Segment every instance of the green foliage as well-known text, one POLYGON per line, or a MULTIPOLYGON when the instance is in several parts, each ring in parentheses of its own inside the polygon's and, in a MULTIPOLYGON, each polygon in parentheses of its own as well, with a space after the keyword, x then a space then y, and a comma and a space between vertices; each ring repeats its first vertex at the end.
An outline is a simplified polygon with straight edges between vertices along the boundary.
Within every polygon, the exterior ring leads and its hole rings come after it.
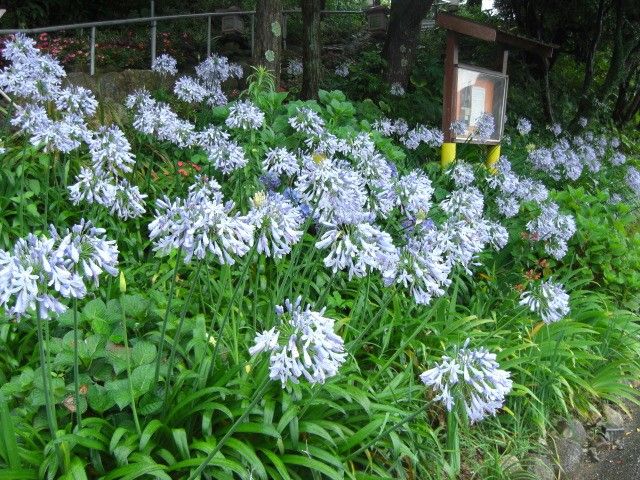
MULTIPOLYGON (((449 293, 428 306, 419 306, 403 291, 384 286, 378 278, 353 279, 325 270, 311 227, 289 257, 277 261, 249 255, 230 268, 207 260, 185 265, 175 255, 159 259, 153 252, 145 231, 152 216, 123 223, 94 206, 83 212, 68 203, 64 186, 86 160, 86 151, 65 156, 46 155, 11 138, 0 171, 0 243, 5 249, 28 231, 43 231, 49 222, 64 228, 84 215, 106 229, 119 245, 121 277, 106 279, 79 308, 77 336, 81 392, 79 406, 73 401, 74 319, 72 310, 46 324, 51 382, 59 428, 55 439, 46 431, 44 392, 32 319, 0 323, 0 420, 4 428, 0 436, 0 478, 186 479, 215 451, 205 471, 211 479, 445 479, 453 469, 447 449, 445 412, 417 376, 466 337, 496 353, 501 366, 513 373, 514 389, 502 413, 481 425, 459 424, 462 467, 482 478, 528 478, 524 471, 513 477, 501 459, 510 456, 525 457, 560 416, 592 413, 604 403, 637 398, 627 381, 640 375, 637 309, 639 248, 636 211, 627 204, 609 205, 607 189, 616 182, 554 187, 553 198, 576 216, 578 231, 566 261, 541 263, 542 249, 519 238, 536 207, 527 204, 521 217, 508 223, 511 242, 499 255, 483 254, 472 274, 456 270, 449 293), (323 385, 269 383, 258 398, 268 367, 267 359, 247 354, 256 332, 274 326, 273 306, 298 295, 318 306, 326 306, 350 356, 339 375, 323 385), (529 272, 561 280, 571 293, 571 317, 548 327, 519 305, 519 288, 529 272), (76 425, 74 410, 82 412, 82 428, 76 425), (166 332, 161 356, 161 334, 166 317, 166 332), (158 383, 154 381, 156 363, 160 366, 158 383)), ((413 77, 414 91, 401 101, 352 101, 340 90, 322 90, 317 101, 288 100, 263 70, 256 70, 246 94, 267 116, 265 129, 236 134, 251 162, 224 180, 201 152, 176 147, 127 130, 138 160, 133 178, 151 200, 185 194, 197 171, 219 178, 224 194, 246 208, 249 197, 263 188, 257 180, 264 151, 274 147, 296 148, 301 138, 288 127, 288 117, 303 105, 321 114, 330 132, 343 139, 370 132, 378 150, 402 171, 420 167, 432 178, 438 201, 452 189, 450 177, 424 158, 437 158, 437 151, 424 147, 412 152, 370 130, 372 121, 383 116, 428 106, 437 117, 435 94, 429 79, 439 75, 435 67, 413 77)), ((178 104, 174 108, 199 126, 224 122, 228 107, 194 110, 178 104)), ((516 137, 505 151, 522 174, 528 174, 524 141, 516 137)), ((486 152, 469 145, 460 147, 460 156, 477 164, 486 152)), ((353 73, 366 84, 365 61, 353 73)), ((491 211, 493 193, 480 181, 491 211)), ((476 176, 482 180, 487 170, 476 164, 476 176)))

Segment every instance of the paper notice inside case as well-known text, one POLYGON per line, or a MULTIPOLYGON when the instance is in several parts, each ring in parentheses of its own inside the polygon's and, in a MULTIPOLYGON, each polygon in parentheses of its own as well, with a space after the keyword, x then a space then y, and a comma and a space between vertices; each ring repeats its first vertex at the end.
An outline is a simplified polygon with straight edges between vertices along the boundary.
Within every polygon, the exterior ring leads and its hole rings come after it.
POLYGON ((475 126, 479 117, 485 112, 485 99, 486 93, 484 87, 476 86, 472 86, 471 91, 471 107, 470 118, 469 122, 471 126, 475 126))

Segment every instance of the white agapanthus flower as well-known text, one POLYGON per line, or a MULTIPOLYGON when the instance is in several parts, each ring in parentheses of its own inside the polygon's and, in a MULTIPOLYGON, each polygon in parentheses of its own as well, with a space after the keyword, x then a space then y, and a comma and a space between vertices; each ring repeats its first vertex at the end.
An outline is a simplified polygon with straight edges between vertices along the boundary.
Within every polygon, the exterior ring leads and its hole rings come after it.
POLYGON ((300 168, 299 161, 296 155, 290 152, 285 148, 272 148, 265 153, 265 157, 262 162, 263 169, 268 172, 272 172, 278 175, 294 176, 299 172, 300 168))
POLYGON ((315 215, 320 222, 329 224, 346 223, 360 223, 368 220, 372 215, 364 209, 367 201, 363 177, 345 161, 332 159, 317 153, 304 158, 302 167, 295 184, 295 188, 304 203, 309 204, 315 211, 315 215))
POLYGON ((145 90, 134 93, 127 98, 126 106, 134 110, 133 123, 134 128, 141 132, 155 137, 161 141, 168 141, 182 148, 190 146, 194 132, 195 126, 189 122, 180 118, 166 103, 154 100, 145 90))
POLYGON ((329 249, 329 253, 324 259, 324 265, 335 273, 341 270, 347 270, 350 279, 354 277, 363 277, 375 270, 384 271, 396 262, 397 252, 390 235, 376 226, 368 223, 358 223, 360 224, 326 225, 327 229, 316 243, 316 248, 323 249, 329 249))
POLYGON ((306 107, 299 107, 294 115, 288 119, 289 125, 295 130, 308 135, 319 136, 324 132, 324 120, 314 111, 306 107))
POLYGON ((242 257, 250 250, 253 243, 255 227, 248 218, 233 212, 234 206, 232 201, 224 203, 219 184, 214 179, 206 180, 198 178, 196 183, 190 187, 186 198, 172 201, 165 197, 156 201, 156 216, 149 226, 150 238, 154 244, 154 250, 161 255, 167 255, 175 249, 182 249, 185 262, 190 262, 192 258, 203 259, 207 253, 212 253, 221 264, 235 264, 235 257, 242 257))
POLYGON ((482 113, 476 120, 475 124, 475 128, 473 136, 478 139, 482 141, 486 141, 492 137, 494 133, 496 128, 495 119, 492 114, 488 113, 482 113))
POLYGON ((348 77, 350 72, 349 65, 348 63, 344 63, 337 66, 334 71, 335 75, 344 78, 348 77))
POLYGON ((616 152, 611 156, 610 161, 613 166, 619 166, 625 164, 627 159, 625 155, 621 152, 617 151, 619 152, 616 152))
POLYGON ((292 77, 297 77, 303 74, 303 64, 301 60, 299 59, 290 59, 287 65, 287 74, 292 77))
POLYGON ((59 299, 84 298, 88 291, 83 278, 97 285, 99 276, 104 272, 117 276, 118 251, 114 241, 105 238, 103 229, 96 228, 89 222, 83 221, 60 235, 54 227, 50 226, 51 237, 42 236, 38 237, 32 234, 18 240, 10 253, 0 249, 0 305, 8 315, 17 318, 36 310, 43 319, 63 313, 67 308, 59 299))
POLYGON ((401 136, 405 135, 409 130, 409 126, 405 119, 399 118, 394 120, 387 118, 383 118, 378 120, 377 120, 372 124, 372 128, 380 133, 385 136, 390 136, 394 135, 401 136))
POLYGON ((544 323, 549 324, 559 321, 566 317, 570 312, 569 301, 569 296, 564 289, 563 284, 555 283, 550 279, 534 285, 528 290, 521 293, 520 305, 528 307, 533 312, 540 316, 544 323))
POLYGON ((388 286, 395 284, 399 285, 407 289, 413 297, 416 303, 422 305, 427 305, 435 298, 444 295, 451 282, 449 277, 452 267, 445 257, 445 253, 439 244, 439 240, 435 232, 430 232, 419 239, 410 239, 405 247, 400 248, 397 255, 393 258, 391 263, 383 273, 384 284, 388 286))
POLYGON ((245 130, 256 130, 262 127, 265 117, 264 113, 252 102, 248 100, 239 101, 230 106, 228 119, 227 117, 225 124, 230 128, 237 128, 245 130))
POLYGON ((627 185, 633 192, 636 196, 640 196, 640 171, 634 167, 629 167, 626 172, 625 181, 627 185))
POLYGON ((132 153, 130 144, 125 135, 120 128, 115 125, 107 127, 101 127, 93 136, 89 143, 89 149, 92 160, 92 168, 101 173, 106 173, 115 175, 131 172, 135 161, 135 157, 132 153))
POLYGON ((156 57, 152 64, 152 70, 163 75, 177 75, 177 63, 176 59, 171 56, 167 54, 163 54, 157 57, 156 57))
POLYGON ((471 165, 463 161, 458 161, 449 169, 448 173, 453 180, 457 188, 460 188, 468 186, 474 183, 475 179, 473 168, 471 165))
POLYGON ((520 134, 524 136, 531 132, 532 126, 531 122, 526 118, 524 117, 520 117, 517 124, 517 129, 520 134))
POLYGON ((414 170, 409 173, 399 178, 396 187, 398 201, 401 211, 411 215, 416 215, 420 213, 428 213, 431 207, 432 203, 431 199, 434 191, 430 180, 425 174, 418 170, 414 170))
POLYGON ((188 103, 201 103, 208 95, 208 90, 194 78, 186 76, 182 76, 174 83, 174 93, 179 99, 188 103))
POLYGON ((496 355, 490 352, 485 348, 469 349, 470 340, 468 338, 460 349, 456 349, 454 356, 442 356, 439 364, 419 375, 425 385, 434 389, 438 394, 435 399, 443 404, 450 413, 455 405, 461 402, 469 419, 473 423, 480 421, 490 415, 495 415, 504 404, 506 395, 512 390, 512 382, 509 372, 501 369, 496 360, 496 355))
POLYGON ((244 149, 236 142, 230 139, 229 134, 220 128, 215 126, 210 126, 205 131, 195 133, 192 138, 192 144, 201 147, 207 154, 209 161, 211 161, 215 167, 223 173, 228 174, 243 167, 248 163, 248 159, 245 154, 244 149))
POLYGON ((566 254, 568 250, 568 242, 576 231, 576 224, 573 216, 559 213, 559 207, 555 202, 550 202, 542 206, 540 215, 527 223, 527 228, 530 234, 532 240, 539 240, 545 242, 545 251, 558 260, 562 259, 566 254))
POLYGON ((92 92, 84 87, 74 86, 69 86, 60 90, 57 94, 55 100, 56 108, 61 112, 83 118, 92 116, 97 112, 98 102, 92 92))
POLYGON ((390 94, 394 96, 404 96, 406 92, 404 87, 399 83, 395 82, 391 84, 390 89, 390 94))
POLYGON ((288 382, 298 383, 302 377, 312 384, 324 382, 337 374, 342 364, 346 361, 347 355, 344 351, 344 341, 334 331, 335 323, 333 319, 324 316, 325 310, 315 311, 308 306, 303 309, 301 305, 301 296, 294 302, 285 299, 284 306, 275 306, 279 324, 270 330, 257 334, 253 345, 249 350, 250 355, 256 355, 262 352, 270 352, 270 379, 279 380, 284 389, 288 382))
POLYGON ((413 150, 417 149, 421 144, 425 144, 430 147, 438 147, 442 145, 444 138, 442 131, 436 128, 430 128, 425 125, 419 124, 407 132, 400 140, 406 148, 413 150))
POLYGON ((484 198, 479 189, 473 186, 457 189, 450 193, 440 204, 441 209, 450 216, 454 216, 460 218, 470 221, 481 217, 484 209, 484 198))
POLYGON ((118 275, 118 248, 115 241, 106 239, 106 229, 96 227, 89 221, 83 220, 59 235, 55 228, 50 227, 50 234, 57 243, 57 253, 63 258, 65 267, 70 271, 74 271, 87 281, 92 282, 95 286, 99 286, 99 279, 102 274, 106 273, 114 277, 118 275))
POLYGON ((254 226, 257 238, 257 252, 268 257, 281 258, 290 253, 293 245, 300 241, 303 233, 301 229, 303 218, 301 211, 282 195, 274 192, 257 192, 250 201, 251 207, 246 219, 254 226))
POLYGON ((587 126, 588 122, 587 118, 583 117, 580 117, 578 120, 578 124, 583 128, 585 128, 587 126))

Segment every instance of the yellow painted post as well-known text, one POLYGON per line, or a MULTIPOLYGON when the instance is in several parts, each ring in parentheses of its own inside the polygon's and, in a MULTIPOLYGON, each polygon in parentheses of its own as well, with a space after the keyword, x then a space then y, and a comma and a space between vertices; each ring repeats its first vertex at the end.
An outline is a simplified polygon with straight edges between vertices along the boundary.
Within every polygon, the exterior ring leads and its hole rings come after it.
POLYGON ((500 144, 498 144, 490 147, 490 149, 486 161, 486 165, 488 169, 489 169, 491 173, 495 173, 496 170, 495 167, 500 157, 501 148, 500 144))
POLYGON ((456 157, 456 143, 443 143, 441 151, 441 166, 443 169, 447 168, 450 164, 454 162, 456 157))

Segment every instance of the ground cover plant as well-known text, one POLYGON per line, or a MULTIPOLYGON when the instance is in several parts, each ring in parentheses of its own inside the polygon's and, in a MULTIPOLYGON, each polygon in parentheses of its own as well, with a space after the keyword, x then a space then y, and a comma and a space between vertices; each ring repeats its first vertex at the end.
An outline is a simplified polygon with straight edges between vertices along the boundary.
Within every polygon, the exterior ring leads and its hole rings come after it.
MULTIPOLYGON (((118 121, 85 88, 63 85, 64 72, 57 60, 39 51, 29 38, 18 35, 4 46, 0 86, 7 96, 2 112, 10 120, 0 156, 0 367, 0 478, 216 478, 304 479, 313 478, 532 478, 524 471, 510 472, 499 459, 512 454, 524 459, 542 448, 540 443, 559 417, 597 412, 602 403, 637 398, 629 382, 638 375, 638 238, 636 209, 640 186, 635 139, 582 121, 577 132, 532 124, 523 117, 512 123, 502 159, 486 168, 477 145, 461 145, 457 162, 443 170, 435 160, 443 137, 438 129, 389 117, 372 101, 352 102, 340 91, 320 91, 319 101, 299 101, 279 91, 265 69, 246 71, 216 54, 204 60, 192 76, 178 76, 172 91, 132 92, 118 121), (223 84, 230 78, 246 78, 249 87, 230 103, 223 84)), ((164 55, 153 65, 158 75, 176 75, 175 60, 164 55)), ((492 134, 493 120, 487 117, 474 136, 492 134)))

